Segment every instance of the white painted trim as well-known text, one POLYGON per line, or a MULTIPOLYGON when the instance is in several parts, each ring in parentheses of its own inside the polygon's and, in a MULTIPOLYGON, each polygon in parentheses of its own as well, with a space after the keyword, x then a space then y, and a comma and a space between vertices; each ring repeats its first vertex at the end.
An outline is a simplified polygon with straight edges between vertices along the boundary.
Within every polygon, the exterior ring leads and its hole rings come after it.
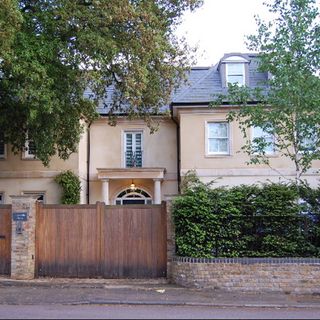
MULTIPOLYGON (((121 205, 123 205, 122 200, 125 199, 131 199, 125 196, 132 194, 134 194, 140 196, 135 199, 141 199, 145 200, 145 203, 147 200, 151 200, 152 205, 154 202, 153 197, 152 199, 151 193, 145 190, 145 189, 138 186, 136 188, 140 190, 141 190, 146 193, 149 197, 146 197, 140 193, 134 192, 127 193, 127 194, 121 198, 118 197, 121 193, 129 189, 128 187, 124 188, 121 188, 120 191, 116 192, 113 198, 112 202, 115 206, 117 200, 121 200, 121 205)), ((145 204, 147 204, 146 202, 145 204)))
POLYGON ((231 125, 225 118, 221 120, 220 119, 208 120, 205 121, 205 157, 221 157, 228 156, 232 155, 232 151, 231 153, 232 147, 232 138, 231 140, 232 134, 231 125), (223 152, 218 152, 210 153, 209 150, 209 133, 208 135, 209 128, 209 124, 212 123, 226 123, 228 126, 227 130, 228 134, 228 151, 227 153, 223 152))
POLYGON ((143 128, 127 128, 121 130, 121 166, 122 168, 126 168, 126 161, 125 157, 126 151, 126 134, 129 133, 141 133, 141 143, 142 161, 142 166, 143 168, 144 160, 144 153, 143 155, 144 147, 144 141, 145 129, 143 128))
MULTIPOLYGON (((226 77, 225 79, 226 83, 226 87, 227 87, 229 82, 228 81, 228 77, 229 73, 228 70, 230 65, 235 65, 235 64, 243 66, 242 67, 242 73, 243 79, 243 83, 238 83, 239 86, 245 86, 246 84, 246 80, 245 63, 243 62, 232 62, 230 63, 226 63, 226 77)), ((236 75, 238 74, 233 74, 236 75)))
POLYGON ((234 56, 230 56, 222 60, 222 62, 226 62, 230 63, 228 62, 242 63, 246 63, 250 62, 246 59, 242 57, 237 55, 232 55, 234 56))
POLYGON ((40 178, 53 178, 60 173, 62 172, 60 171, 4 171, 0 170, 0 178, 3 179, 21 179, 40 178))
MULTIPOLYGON (((210 169, 198 168, 196 169, 198 177, 220 177, 255 176, 255 177, 260 176, 279 176, 279 173, 284 176, 295 176, 296 173, 294 168, 289 169, 285 169, 277 168, 277 172, 269 168, 220 168, 210 169)), ((319 178, 320 176, 317 169, 313 168, 308 170, 303 176, 314 176, 319 178)), ((182 176, 186 174, 189 170, 195 169, 193 168, 184 168, 180 170, 182 176)))

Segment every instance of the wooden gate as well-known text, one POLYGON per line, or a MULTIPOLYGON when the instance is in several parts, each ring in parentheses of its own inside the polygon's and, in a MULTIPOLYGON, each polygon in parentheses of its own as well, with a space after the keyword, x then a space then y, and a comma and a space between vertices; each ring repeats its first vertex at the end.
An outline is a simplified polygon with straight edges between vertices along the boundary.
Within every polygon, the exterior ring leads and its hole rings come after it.
POLYGON ((79 205, 75 206, 63 205, 39 205, 37 212, 36 247, 37 276, 66 277, 93 277, 116 278, 148 278, 165 277, 167 260, 166 251, 166 213, 164 205, 105 206, 102 202, 95 205, 79 205))
POLYGON ((11 265, 11 205, 0 205, 0 275, 10 275, 11 265))

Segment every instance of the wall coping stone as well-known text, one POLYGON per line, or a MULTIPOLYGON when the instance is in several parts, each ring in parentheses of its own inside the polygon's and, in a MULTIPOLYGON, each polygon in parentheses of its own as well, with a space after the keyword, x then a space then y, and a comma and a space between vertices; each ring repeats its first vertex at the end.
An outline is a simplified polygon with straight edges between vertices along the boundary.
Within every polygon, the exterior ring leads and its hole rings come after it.
POLYGON ((184 257, 174 256, 172 259, 173 262, 196 263, 208 263, 213 264, 217 263, 232 264, 320 264, 320 258, 301 258, 293 257, 271 258, 257 258, 253 257, 253 258, 249 257, 233 258, 200 258, 184 257))

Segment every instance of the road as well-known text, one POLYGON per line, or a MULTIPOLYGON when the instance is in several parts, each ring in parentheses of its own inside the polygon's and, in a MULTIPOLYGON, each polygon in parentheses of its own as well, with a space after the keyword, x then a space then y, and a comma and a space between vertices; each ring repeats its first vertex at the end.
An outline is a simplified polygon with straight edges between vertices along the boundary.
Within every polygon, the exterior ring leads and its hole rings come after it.
POLYGON ((166 306, 134 305, 53 305, 0 305, 0 319, 82 319, 320 319, 320 307, 308 309, 302 308, 267 308, 245 307, 227 307, 189 306, 166 306))

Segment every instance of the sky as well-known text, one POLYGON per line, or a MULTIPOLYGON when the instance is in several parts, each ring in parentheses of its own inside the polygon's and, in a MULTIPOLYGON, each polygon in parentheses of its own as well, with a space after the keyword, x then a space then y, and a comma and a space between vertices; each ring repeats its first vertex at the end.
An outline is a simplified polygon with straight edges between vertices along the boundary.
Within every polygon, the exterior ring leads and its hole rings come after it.
POLYGON ((256 34, 257 27, 254 16, 257 13, 264 21, 269 21, 272 17, 265 5, 263 5, 264 0, 204 0, 204 5, 195 11, 186 13, 182 23, 177 31, 177 36, 185 36, 190 46, 198 46, 197 61, 197 66, 210 66, 216 64, 222 57, 224 53, 237 52, 248 52, 245 42, 245 35, 256 34))

